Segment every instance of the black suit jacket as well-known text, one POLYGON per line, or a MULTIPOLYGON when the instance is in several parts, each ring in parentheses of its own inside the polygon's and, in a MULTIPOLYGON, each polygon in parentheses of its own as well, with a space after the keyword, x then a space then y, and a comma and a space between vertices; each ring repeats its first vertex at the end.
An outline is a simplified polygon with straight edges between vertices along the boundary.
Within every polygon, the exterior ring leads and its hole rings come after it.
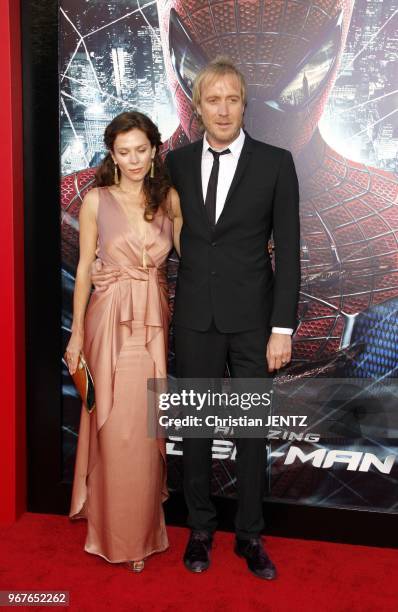
POLYGON ((184 222, 181 234, 181 258, 176 290, 174 320, 176 324, 200 331, 208 330, 213 319, 217 328, 224 333, 245 331, 266 325, 295 328, 300 276, 299 243, 299 200, 298 183, 291 152, 254 140, 247 133, 236 171, 222 212, 214 228, 210 224, 203 201, 201 175, 202 140, 169 152, 166 161, 173 184, 179 194, 184 222), (275 275, 272 269, 267 247, 272 232, 275 246, 275 275))

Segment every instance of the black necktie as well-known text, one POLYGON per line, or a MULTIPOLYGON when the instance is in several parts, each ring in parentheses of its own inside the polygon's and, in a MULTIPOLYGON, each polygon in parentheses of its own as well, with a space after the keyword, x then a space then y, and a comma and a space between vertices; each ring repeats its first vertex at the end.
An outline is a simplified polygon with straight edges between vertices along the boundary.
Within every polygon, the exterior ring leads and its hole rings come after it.
POLYGON ((210 148, 208 150, 212 153, 214 158, 211 172, 208 184, 205 202, 205 206, 211 225, 214 226, 216 222, 216 206, 217 188, 219 169, 219 159, 220 155, 224 155, 230 153, 230 149, 226 149, 220 152, 218 152, 210 148))

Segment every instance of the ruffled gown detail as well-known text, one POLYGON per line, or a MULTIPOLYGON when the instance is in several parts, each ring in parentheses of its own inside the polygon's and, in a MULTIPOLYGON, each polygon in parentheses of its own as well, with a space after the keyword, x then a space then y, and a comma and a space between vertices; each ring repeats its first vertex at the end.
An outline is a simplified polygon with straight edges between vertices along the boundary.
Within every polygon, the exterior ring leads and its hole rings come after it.
POLYGON ((166 265, 167 257, 172 247, 172 222, 166 213, 159 209, 152 223, 145 223, 145 239, 133 228, 120 204, 106 186, 99 189, 98 221, 98 257, 102 260, 105 270, 120 269, 122 274, 105 290, 92 292, 86 314, 83 350, 94 379, 96 402, 96 408, 90 415, 82 407, 70 513, 71 518, 87 518, 88 526, 85 548, 87 552, 99 555, 111 562, 122 562, 142 559, 153 553, 165 550, 168 546, 162 503, 167 499, 165 440, 148 437, 147 408, 147 378, 167 378, 166 364, 169 317, 166 265))

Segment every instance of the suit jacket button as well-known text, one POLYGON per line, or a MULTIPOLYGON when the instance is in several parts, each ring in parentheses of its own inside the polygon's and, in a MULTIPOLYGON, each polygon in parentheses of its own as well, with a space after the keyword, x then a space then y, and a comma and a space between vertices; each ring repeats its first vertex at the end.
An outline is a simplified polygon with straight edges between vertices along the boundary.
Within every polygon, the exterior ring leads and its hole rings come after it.
POLYGON ((213 240, 212 245, 214 248, 217 244, 217 242, 215 241, 214 242, 213 240))
POLYGON ((215 276, 216 275, 216 271, 214 270, 212 270, 211 273, 212 276, 215 276))

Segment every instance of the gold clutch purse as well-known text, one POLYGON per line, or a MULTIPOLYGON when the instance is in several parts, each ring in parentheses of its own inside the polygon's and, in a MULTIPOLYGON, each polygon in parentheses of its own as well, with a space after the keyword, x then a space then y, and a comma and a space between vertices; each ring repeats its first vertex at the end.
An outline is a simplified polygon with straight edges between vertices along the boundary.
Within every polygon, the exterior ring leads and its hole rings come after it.
MULTIPOLYGON (((76 388, 88 412, 91 413, 95 407, 95 403, 94 382, 86 361, 83 354, 80 354, 78 364, 75 373, 71 375, 76 388)), ((66 352, 64 357, 66 362, 66 352)))

